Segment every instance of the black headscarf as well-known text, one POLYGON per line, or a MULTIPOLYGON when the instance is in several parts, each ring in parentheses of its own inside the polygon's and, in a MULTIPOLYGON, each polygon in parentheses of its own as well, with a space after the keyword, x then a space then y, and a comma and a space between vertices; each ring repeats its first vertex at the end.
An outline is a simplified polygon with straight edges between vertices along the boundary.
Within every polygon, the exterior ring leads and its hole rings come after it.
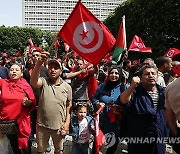
POLYGON ((108 73, 108 77, 109 76, 111 71, 114 69, 118 70, 119 74, 119 79, 117 81, 113 81, 109 80, 107 81, 103 91, 101 92, 104 94, 110 96, 111 94, 111 90, 116 87, 116 86, 120 84, 122 75, 122 71, 119 67, 115 66, 112 66, 108 73))

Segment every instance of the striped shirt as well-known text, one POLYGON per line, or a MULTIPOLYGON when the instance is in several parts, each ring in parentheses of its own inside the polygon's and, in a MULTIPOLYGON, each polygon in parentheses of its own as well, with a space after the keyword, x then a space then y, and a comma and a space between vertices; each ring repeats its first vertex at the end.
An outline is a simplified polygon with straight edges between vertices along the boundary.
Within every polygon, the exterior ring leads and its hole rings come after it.
POLYGON ((154 90, 156 91, 148 91, 148 93, 151 97, 152 98, 155 110, 157 110, 158 101, 159 97, 159 93, 158 90, 154 90))

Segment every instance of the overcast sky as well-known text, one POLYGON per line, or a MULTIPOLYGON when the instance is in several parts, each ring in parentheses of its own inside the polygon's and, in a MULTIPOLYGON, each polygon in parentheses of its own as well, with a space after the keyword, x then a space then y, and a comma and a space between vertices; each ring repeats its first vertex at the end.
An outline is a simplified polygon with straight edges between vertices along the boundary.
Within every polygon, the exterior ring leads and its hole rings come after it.
POLYGON ((22 26, 22 0, 0 0, 0 26, 4 25, 7 26, 22 26))

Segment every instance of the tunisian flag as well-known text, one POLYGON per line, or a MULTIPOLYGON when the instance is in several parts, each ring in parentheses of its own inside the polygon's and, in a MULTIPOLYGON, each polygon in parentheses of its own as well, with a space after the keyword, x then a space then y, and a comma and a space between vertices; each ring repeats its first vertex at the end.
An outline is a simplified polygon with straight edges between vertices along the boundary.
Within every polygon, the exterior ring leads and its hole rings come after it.
POLYGON ((62 28, 57 35, 57 37, 61 37, 72 49, 89 62, 93 64, 98 64, 105 55, 112 49, 114 45, 116 40, 115 39, 106 26, 95 17, 79 0, 78 2, 71 14, 62 28))
POLYGON ((139 66, 140 64, 140 59, 134 59, 136 60, 131 60, 132 65, 139 66))
POLYGON ((175 57, 176 55, 180 54, 180 50, 175 48, 168 48, 170 49, 166 52, 164 56, 171 58, 175 57))
POLYGON ((146 47, 143 42, 141 38, 136 35, 135 35, 130 45, 129 50, 130 51, 145 52, 150 52, 151 54, 152 50, 150 47, 146 47))
POLYGON ((95 134, 95 140, 96 154, 99 154, 99 152, 102 146, 105 142, 106 141, 105 137, 103 133, 99 127, 99 114, 103 109, 105 107, 100 107, 96 113, 94 118, 95 128, 95 132, 96 136, 95 134))

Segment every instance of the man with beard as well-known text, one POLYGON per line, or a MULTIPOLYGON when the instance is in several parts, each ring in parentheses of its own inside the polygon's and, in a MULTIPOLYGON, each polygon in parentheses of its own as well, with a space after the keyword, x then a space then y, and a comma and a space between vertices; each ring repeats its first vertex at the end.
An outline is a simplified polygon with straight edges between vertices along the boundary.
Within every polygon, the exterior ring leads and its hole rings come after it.
POLYGON ((89 99, 88 92, 88 82, 89 78, 94 76, 94 74, 97 70, 97 67, 93 67, 93 65, 92 64, 87 66, 85 64, 83 60, 84 59, 78 59, 76 62, 75 70, 73 70, 77 72, 81 70, 82 70, 81 73, 73 78, 72 79, 71 85, 72 89, 73 106, 75 106, 77 102, 79 102, 84 101, 88 103, 89 99))
POLYGON ((158 78, 157 71, 157 67, 150 65, 144 65, 139 71, 139 77, 133 77, 130 87, 126 90, 120 95, 120 101, 122 104, 126 104, 125 116, 126 124, 126 135, 135 139, 142 138, 141 142, 133 143, 128 143, 128 153, 131 154, 165 154, 165 143, 158 143, 156 139, 160 137, 165 137, 169 135, 169 130, 166 123, 164 109, 164 88, 157 84, 156 83, 158 78))
POLYGON ((160 57, 158 57, 155 62, 158 69, 158 79, 157 83, 162 86, 165 87, 166 87, 165 81, 164 79, 164 75, 165 73, 169 73, 172 67, 172 59, 168 57, 162 56, 160 57))

